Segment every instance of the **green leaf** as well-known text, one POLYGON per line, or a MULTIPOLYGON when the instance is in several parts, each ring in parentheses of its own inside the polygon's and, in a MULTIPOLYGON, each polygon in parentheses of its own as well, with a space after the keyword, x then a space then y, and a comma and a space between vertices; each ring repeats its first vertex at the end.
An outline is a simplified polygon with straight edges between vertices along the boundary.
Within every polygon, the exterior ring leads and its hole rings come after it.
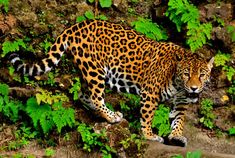
POLYGON ((2 48, 3 52, 2 53, 2 57, 3 57, 10 52, 20 51, 19 50, 20 46, 26 49, 26 45, 23 41, 22 39, 17 39, 17 40, 13 42, 7 41, 6 41, 2 44, 2 48))
POLYGON ((0 94, 5 95, 3 96, 7 96, 9 93, 9 86, 6 84, 1 84, 0 82, 0 94))
POLYGON ((102 8, 107 8, 111 7, 112 3, 112 0, 99 0, 100 4, 102 8))
POLYGON ((36 98, 32 97, 28 99, 26 105, 26 112, 28 113, 31 118, 33 122, 34 127, 37 128, 38 124, 38 122, 41 118, 41 116, 45 113, 49 111, 51 111, 51 107, 50 106, 45 104, 43 105, 38 105, 36 98))
POLYGON ((43 113, 42 114, 40 118, 40 121, 39 121, 42 128, 44 134, 48 133, 52 128, 53 128, 54 124, 51 113, 47 111, 46 111, 43 113))
POLYGON ((0 0, 0 6, 2 6, 3 4, 5 12, 8 12, 9 8, 9 0, 0 0))
POLYGON ((233 127, 229 129, 229 135, 235 135, 235 127, 233 127))
POLYGON ((94 13, 90 10, 85 12, 85 16, 86 18, 91 20, 95 19, 94 13))
POLYGON ((79 16, 76 18, 76 22, 78 22, 78 23, 86 20, 86 17, 84 16, 79 16))
POLYGON ((99 14, 99 19, 102 20, 108 20, 108 19, 105 15, 101 14, 100 16, 99 14))
POLYGON ((88 0, 89 3, 94 3, 95 0, 88 0))

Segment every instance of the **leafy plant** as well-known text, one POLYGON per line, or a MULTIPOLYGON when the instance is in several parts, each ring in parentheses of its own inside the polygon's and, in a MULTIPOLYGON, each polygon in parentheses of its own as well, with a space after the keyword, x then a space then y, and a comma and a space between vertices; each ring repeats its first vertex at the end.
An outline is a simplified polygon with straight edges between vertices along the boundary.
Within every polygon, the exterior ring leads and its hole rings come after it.
POLYGON ((38 133, 36 131, 32 131, 30 127, 26 127, 24 124, 23 126, 19 128, 21 129, 16 130, 14 134, 15 135, 15 139, 14 141, 10 141, 6 147, 9 149, 7 150, 15 150, 20 148, 24 146, 29 144, 29 140, 35 138, 38 133))
POLYGON ((227 27, 227 32, 231 34, 231 38, 234 43, 235 41, 235 27, 231 25, 230 25, 228 26, 227 27))
POLYGON ((50 43, 47 39, 45 40, 39 44, 41 48, 43 48, 45 52, 48 52, 51 45, 52 45, 51 42, 50 43))
POLYGON ((15 122, 19 119, 19 115, 18 114, 19 112, 23 107, 22 103, 16 101, 10 100, 8 95, 9 93, 9 86, 5 84, 1 84, 0 82, 0 113, 1 113, 6 116, 12 121, 15 122))
MULTIPOLYGON (((99 3, 102 8, 107 8, 111 7, 112 3, 112 0, 99 0, 99 3)), ((87 0, 91 3, 94 3, 96 1, 94 0, 87 0)))
POLYGON ((54 150, 50 148, 46 148, 45 152, 45 156, 50 157, 51 157, 55 154, 55 150, 54 150))
MULTIPOLYGON (((201 158, 201 152, 199 151, 195 151, 193 152, 187 152, 186 157, 187 158, 201 158)), ((172 156, 171 158, 185 158, 181 155, 174 155, 176 156, 172 156)))
POLYGON ((92 12, 94 11, 88 10, 88 12, 87 10, 83 16, 79 16, 76 18, 76 22, 81 22, 87 19, 90 20, 98 19, 101 20, 107 20, 107 17, 104 15, 103 14, 99 15, 96 17, 94 13, 92 12))
POLYGON ((186 24, 187 32, 187 37, 188 35, 187 43, 190 47, 190 48, 193 52, 197 49, 203 46, 206 42, 206 40, 211 38, 212 23, 205 23, 201 24, 199 20, 199 11, 195 6, 191 4, 186 0, 169 0, 168 4, 168 8, 166 13, 166 17, 167 15, 176 25, 178 32, 180 32, 184 24, 185 26, 186 24))
POLYGON ((123 144, 121 145, 125 148, 123 149, 128 149, 131 145, 132 144, 134 143, 137 147, 138 150, 140 150, 142 145, 142 140, 139 138, 138 137, 136 134, 131 134, 131 136, 130 137, 126 139, 121 141, 120 144, 123 144))
POLYGON ((218 66, 222 66, 222 68, 226 73, 226 75, 229 81, 232 81, 232 78, 235 74, 235 70, 232 66, 228 66, 227 63, 231 60, 231 56, 230 54, 226 54, 222 53, 219 51, 218 50, 218 54, 215 55, 215 65, 218 66))
POLYGON ((233 127, 228 130, 229 134, 229 135, 233 136, 231 135, 235 135, 235 127, 233 127))
POLYGON ((72 86, 69 90, 69 93, 73 94, 73 100, 78 100, 79 98, 79 96, 78 95, 81 88, 81 86, 80 79, 76 77, 74 78, 75 82, 75 84, 74 82, 72 86))
POLYGON ((8 41, 5 41, 2 45, 2 57, 3 57, 10 52, 12 52, 19 51, 20 47, 20 46, 26 49, 26 45, 23 40, 24 39, 18 39, 12 42, 8 41))
POLYGON ((158 130, 158 135, 160 136, 164 136, 168 135, 171 131, 171 128, 169 118, 170 109, 167 107, 166 107, 162 104, 161 103, 158 107, 158 108, 155 112, 154 117, 152 122, 152 126, 153 128, 157 128, 158 130))
POLYGON ((0 0, 0 6, 3 6, 6 13, 7 11, 8 13, 9 7, 9 0, 0 0))
POLYGON ((131 26, 137 31, 146 35, 147 37, 158 41, 163 40, 167 40, 168 37, 166 31, 161 27, 155 23, 153 23, 150 19, 138 18, 138 20, 131 23, 131 26))
POLYGON ((140 107, 140 101, 141 99, 139 95, 135 95, 130 93, 122 93, 122 95, 129 99, 129 102, 132 107, 134 106, 135 107, 140 107))
POLYGON ((206 127, 212 129, 214 126, 214 122, 213 122, 216 116, 214 115, 212 111, 213 109, 213 101, 209 99, 203 99, 201 103, 200 114, 203 116, 200 118, 200 122, 206 127))
POLYGON ((46 103, 52 105, 52 104, 60 101, 64 102, 68 102, 69 100, 69 99, 66 95, 62 93, 52 94, 53 93, 43 89, 38 89, 38 93, 34 96, 36 96, 37 103, 40 104, 41 102, 46 103))
POLYGON ((222 51, 217 51, 219 52, 215 55, 214 64, 215 62, 215 66, 225 66, 226 64, 226 62, 230 61, 231 57, 231 55, 229 54, 224 54, 220 52, 222 51))
POLYGON ((83 149, 89 152, 91 152, 92 149, 96 147, 98 147, 101 152, 103 153, 103 157, 111 157, 111 153, 115 153, 115 150, 110 147, 109 146, 104 144, 103 142, 107 141, 107 139, 105 131, 101 131, 101 133, 98 133, 92 132, 92 128, 83 123, 79 123, 78 126, 77 131, 81 134, 82 140, 84 144, 83 149))
POLYGON ((44 134, 46 134, 52 129, 55 127, 56 127, 58 132, 60 133, 62 128, 66 126, 73 127, 75 123, 75 112, 73 109, 69 108, 65 108, 62 106, 62 102, 58 102, 53 104, 52 107, 48 104, 44 104, 40 105, 38 104, 36 98, 33 97, 29 99, 28 100, 26 104, 26 111, 28 115, 29 115, 33 122, 34 127, 37 129, 40 127, 42 128, 44 134))

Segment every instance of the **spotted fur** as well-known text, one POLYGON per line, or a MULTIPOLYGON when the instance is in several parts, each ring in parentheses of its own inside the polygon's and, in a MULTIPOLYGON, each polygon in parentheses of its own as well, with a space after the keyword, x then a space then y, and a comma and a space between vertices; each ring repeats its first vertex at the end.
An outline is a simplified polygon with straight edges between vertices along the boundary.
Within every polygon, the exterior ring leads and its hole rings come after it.
POLYGON ((55 42, 51 47, 47 57, 41 61, 30 66, 28 64, 21 61, 17 54, 12 54, 10 59, 17 71, 31 76, 40 75, 49 71, 58 64, 64 52, 70 52, 73 56, 73 60, 78 66, 82 73, 83 78, 88 86, 87 91, 79 95, 81 100, 97 111, 101 116, 105 118, 111 123, 120 122, 123 116, 120 112, 113 112, 106 107, 104 100, 104 93, 105 85, 114 90, 120 92, 126 92, 141 95, 141 127, 143 135, 148 139, 163 142, 163 139, 152 132, 151 125, 155 109, 160 102, 170 99, 175 106, 169 117, 172 119, 172 131, 168 138, 173 141, 179 141, 184 147, 187 142, 186 138, 182 135, 184 118, 186 109, 183 105, 198 101, 195 99, 187 98, 188 94, 197 94, 201 92, 205 84, 209 80, 213 62, 213 58, 208 62, 194 54, 185 50, 179 46, 172 43, 167 43, 157 42, 147 38, 143 35, 139 35, 133 30, 125 28, 118 24, 94 20, 96 21, 86 21, 76 24, 65 30, 62 34, 58 36, 55 42))

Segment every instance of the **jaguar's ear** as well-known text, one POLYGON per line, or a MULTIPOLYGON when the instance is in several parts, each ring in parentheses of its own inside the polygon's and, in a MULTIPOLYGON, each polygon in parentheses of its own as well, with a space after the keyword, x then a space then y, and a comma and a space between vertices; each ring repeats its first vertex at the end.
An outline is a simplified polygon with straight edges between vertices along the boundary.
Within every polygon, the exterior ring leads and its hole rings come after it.
POLYGON ((212 69, 214 61, 214 57, 212 57, 209 61, 207 65, 210 71, 212 69))

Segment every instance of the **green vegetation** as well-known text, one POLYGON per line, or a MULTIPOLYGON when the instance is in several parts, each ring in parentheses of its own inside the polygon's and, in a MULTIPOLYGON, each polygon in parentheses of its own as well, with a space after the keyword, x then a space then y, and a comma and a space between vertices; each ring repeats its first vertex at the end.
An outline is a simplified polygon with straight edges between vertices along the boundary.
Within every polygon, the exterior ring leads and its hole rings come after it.
POLYGON ((104 15, 103 14, 96 16, 95 15, 93 11, 89 10, 88 12, 87 10, 83 16, 79 16, 76 18, 76 22, 81 22, 87 19, 90 20, 98 19, 101 20, 107 20, 108 18, 104 15))
POLYGON ((111 154, 117 152, 109 146, 104 143, 108 141, 106 135, 105 131, 103 130, 99 133, 92 132, 92 128, 83 123, 79 123, 78 126, 77 130, 81 135, 82 141, 84 144, 83 149, 91 153, 92 149, 97 148, 102 152, 103 156, 103 157, 110 158, 111 158, 111 154))
POLYGON ((167 40, 168 37, 166 31, 161 27, 155 23, 154 24, 151 20, 142 18, 138 18, 138 20, 131 23, 131 26, 137 31, 144 34, 145 35, 150 38, 158 41, 163 40, 167 40))
POLYGON ((210 129, 212 129, 214 126, 214 122, 213 122, 216 117, 213 113, 212 111, 213 109, 213 101, 209 99, 203 99, 201 103, 200 114, 203 116, 200 119, 200 123, 201 123, 206 127, 210 129))
MULTIPOLYGON (((100 0, 98 1, 101 7, 104 8, 110 8, 112 4, 112 0, 100 0)), ((90 3, 94 3, 96 1, 94 0, 88 0, 90 3)))
POLYGON ((47 157, 51 157, 55 154, 55 150, 54 150, 50 148, 46 148, 45 153, 46 158, 47 157))
MULTIPOLYGON (((201 152, 199 151, 195 151, 193 152, 187 152, 186 157, 185 158, 201 158, 201 152)), ((171 158, 184 158, 182 155, 174 155, 176 156, 172 156, 171 158)))
POLYGON ((235 127, 231 127, 233 128, 230 128, 228 132, 229 132, 229 135, 234 136, 235 136, 235 127))
POLYGON ((4 7, 4 11, 7 12, 8 12, 9 8, 9 1, 11 0, 0 0, 0 7, 4 6, 2 7, 4 7))
POLYGON ((37 94, 35 95, 36 97, 37 103, 40 104, 41 102, 51 105, 54 103, 61 101, 64 102, 68 102, 69 100, 69 99, 66 95, 62 93, 52 94, 53 93, 46 90, 40 89, 39 89, 37 94))
POLYGON ((157 129, 158 131, 158 135, 160 136, 164 136, 168 135, 171 131, 171 128, 169 118, 170 109, 167 107, 166 107, 162 104, 161 103, 158 107, 158 108, 155 112, 155 113, 152 123, 152 127, 157 129))
POLYGON ((74 77, 75 83, 73 83, 71 88, 69 89, 69 93, 73 94, 73 99, 74 101, 79 99, 78 94, 81 88, 81 86, 80 79, 76 77, 75 79, 74 77))
POLYGON ((20 51, 18 50, 20 50, 20 46, 26 49, 26 45, 23 40, 24 39, 18 39, 12 42, 8 41, 5 41, 2 45, 2 54, 1 56, 3 57, 10 52, 20 51))
POLYGON ((38 133, 35 131, 31 131, 33 130, 29 127, 25 127, 24 125, 19 128, 19 129, 14 132, 15 139, 14 141, 10 141, 7 146, 3 146, 3 150, 5 147, 5 149, 10 150, 15 150, 20 148, 26 145, 28 145, 30 140, 35 138, 38 133))
POLYGON ((32 97, 33 98, 28 99, 26 106, 26 111, 30 118, 31 118, 33 122, 33 126, 37 129, 41 128, 42 129, 44 134, 47 134, 48 132, 56 127, 57 131, 57 132, 61 133, 61 129, 66 126, 73 127, 75 123, 75 112, 73 109, 69 108, 65 108, 62 106, 62 102, 58 102, 54 103, 51 107, 49 104, 42 104, 40 105, 38 104, 36 99, 32 97))
POLYGON ((5 84, 1 84, 0 82, 0 113, 1 113, 12 121, 15 122, 19 119, 19 111, 23 109, 23 104, 18 101, 16 101, 10 100, 9 95, 8 97, 9 91, 9 86, 5 84))
POLYGON ((169 0, 168 5, 168 9, 166 13, 166 17, 167 15, 173 23, 174 22, 179 33, 185 25, 187 29, 187 43, 190 47, 190 48, 193 52, 197 49, 203 46, 203 44, 206 44, 207 39, 210 39, 211 37, 212 24, 211 23, 207 23, 201 24, 200 20, 199 19, 199 10, 192 4, 191 4, 186 0, 169 0))
POLYGON ((222 67, 222 71, 223 69, 226 73, 227 79, 230 81, 232 81, 232 79, 235 74, 235 68, 234 68, 228 64, 229 62, 230 60, 231 62, 231 55, 229 54, 225 54, 220 51, 217 52, 219 53, 215 55, 215 66, 217 67, 221 66, 222 67))
POLYGON ((126 139, 121 141, 120 144, 123 144, 121 145, 125 148, 123 149, 127 149, 133 144, 137 146, 138 151, 141 149, 142 143, 143 142, 141 138, 137 138, 139 137, 135 134, 131 134, 131 136, 130 137, 126 139))
POLYGON ((234 43, 235 41, 235 27, 231 25, 230 25, 228 26, 227 27, 227 32, 231 34, 231 38, 234 43))

